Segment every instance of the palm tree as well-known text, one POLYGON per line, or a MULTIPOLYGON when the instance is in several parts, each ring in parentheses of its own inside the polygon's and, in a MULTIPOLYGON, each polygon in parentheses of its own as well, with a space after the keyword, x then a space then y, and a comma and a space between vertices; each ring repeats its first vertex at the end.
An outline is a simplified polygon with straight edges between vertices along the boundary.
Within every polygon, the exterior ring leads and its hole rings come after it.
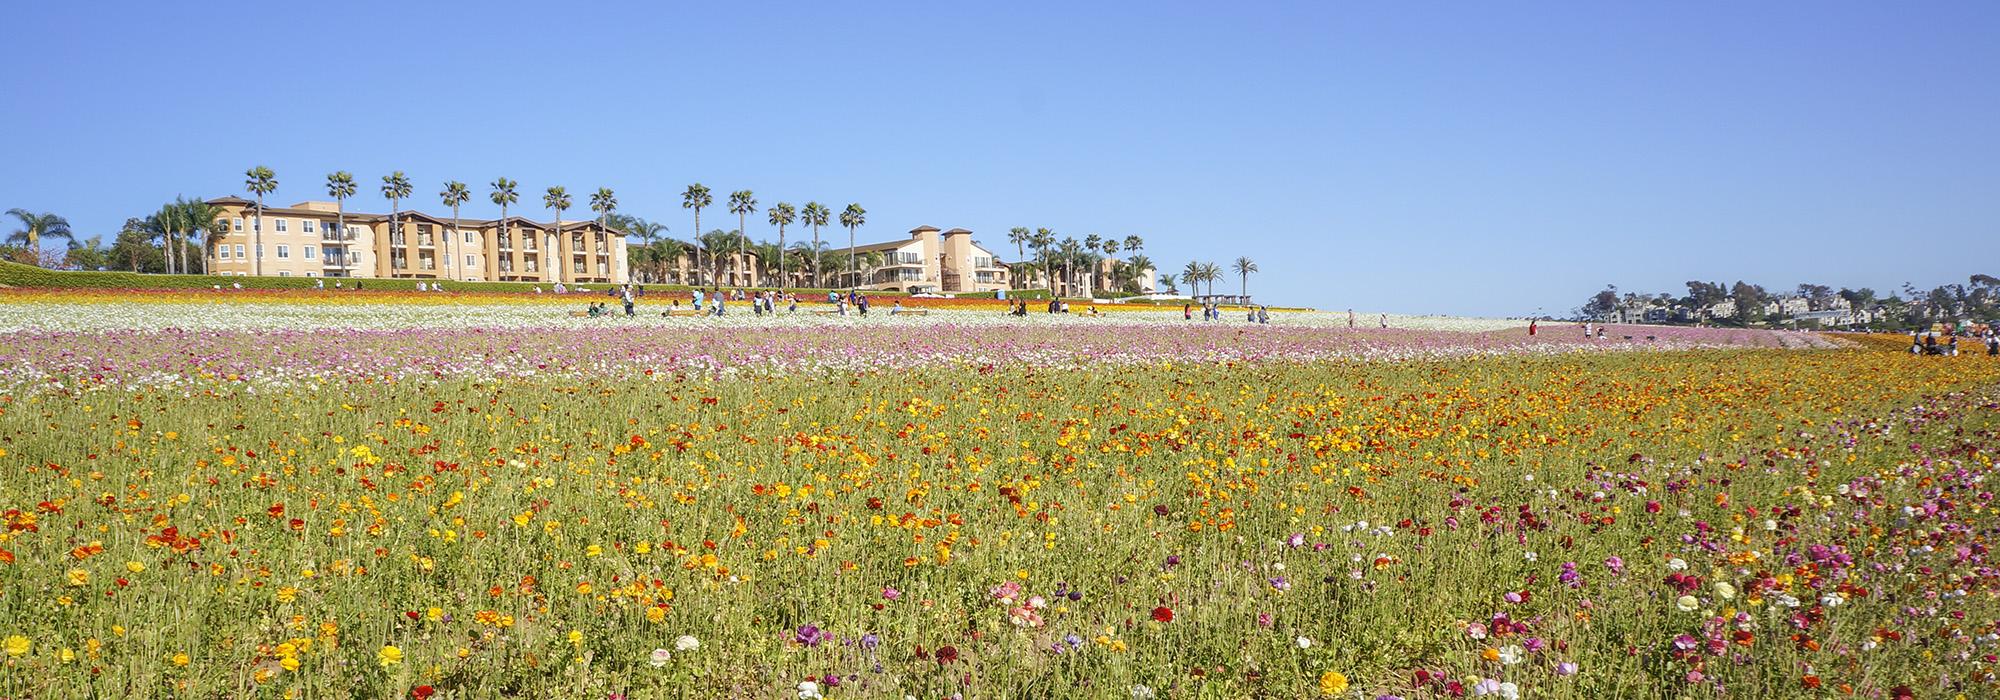
POLYGON ((1063 264, 1064 272, 1063 280, 1066 291, 1074 295, 1076 285, 1074 275, 1075 268, 1080 249, 1078 242, 1074 237, 1064 237, 1058 246, 1058 255, 1063 264))
POLYGON ((1251 274, 1259 271, 1257 264, 1247 256, 1238 258, 1231 267, 1239 276, 1241 283, 1240 294, 1247 298, 1247 277, 1251 274))
MULTIPOLYGON (((739 215, 739 233, 747 232, 747 214, 757 211, 757 202, 751 190, 740 190, 732 193, 729 198, 727 206, 730 213, 735 213, 739 215)), ((744 263, 745 241, 739 240, 738 245, 738 261, 731 267, 740 270, 744 263)), ((739 279, 738 284, 745 284, 744 280, 739 279)))
MULTIPOLYGON (((640 250, 649 250, 656 268, 663 261, 659 259, 659 251, 653 249, 654 243, 667 229, 664 225, 637 217, 621 215, 617 217, 620 221, 620 226, 626 236, 639 238, 641 242, 640 250)), ((651 275, 644 278, 648 282, 655 281, 651 275)))
POLYGON ((1214 284, 1222 278, 1222 268, 1213 262, 1206 262, 1201 264, 1201 272, 1203 280, 1209 283, 1209 295, 1214 296, 1214 284))
MULTIPOLYGON (((453 223, 451 237, 456 238, 461 235, 460 210, 461 205, 470 199, 469 187, 464 183, 455 180, 445 183, 445 188, 440 193, 441 202, 452 209, 453 223)), ((471 276, 468 271, 467 276, 471 276)))
POLYGON ((1154 265, 1152 261, 1147 257, 1143 255, 1132 255, 1124 263, 1128 279, 1136 277, 1143 274, 1148 274, 1147 271, 1152 269, 1154 265))
MULTIPOLYGON (((1025 258, 1025 244, 1034 237, 1032 233, 1027 227, 1013 227, 1008 234, 1008 241, 1017 244, 1017 264, 1025 258)), ((1018 275, 1014 275, 1014 279, 1010 279, 1010 288, 1018 289, 1018 275)))
POLYGON ((779 251, 778 261, 779 287, 786 286, 789 282, 785 275, 785 262, 783 252, 785 248, 785 227, 792 223, 796 220, 796 213, 792 205, 784 202, 779 202, 769 209, 767 218, 770 223, 778 227, 779 236, 776 250, 779 251))
POLYGON ((351 173, 344 171, 338 171, 327 176, 327 190, 330 196, 336 199, 337 207, 337 232, 343 242, 346 230, 344 220, 344 203, 345 199, 355 195, 357 191, 357 186, 351 173))
POLYGON ((820 271, 823 252, 820 243, 820 229, 827 224, 831 215, 829 208, 822 204, 815 201, 809 201, 801 211, 801 223, 810 226, 813 231, 813 249, 815 253, 812 259, 812 286, 819 288, 824 286, 821 280, 820 271))
POLYGON ((1180 275, 1180 280, 1190 286, 1191 291, 1194 296, 1201 296, 1201 282, 1205 280, 1202 264, 1196 261, 1189 261, 1183 269, 1180 275))
POLYGON ((721 267, 717 251, 726 249, 732 246, 736 241, 735 235, 730 232, 718 229, 696 236, 696 241, 700 248, 708 252, 710 267, 707 271, 708 284, 712 286, 716 284, 716 280, 720 277, 721 267))
POLYGON ((1143 239, 1136 235, 1129 235, 1123 238, 1123 248, 1130 253, 1137 254, 1144 246, 1143 239))
POLYGON ((261 233, 261 217, 264 210, 264 195, 275 191, 278 185, 275 174, 270 168, 259 165, 246 171, 246 189, 256 195, 256 212, 253 228, 253 275, 261 275, 262 250, 261 233))
POLYGON ((402 171, 394 171, 389 175, 383 176, 381 190, 383 196, 392 202, 392 215, 390 219, 390 232, 392 240, 396 238, 400 229, 400 200, 411 196, 413 189, 411 182, 402 171))
POLYGON ((1178 294, 1178 289, 1175 283, 1176 281, 1172 274, 1163 274, 1158 275, 1158 282, 1166 288, 1169 294, 1178 294))
MULTIPOLYGON (((695 183, 687 187, 683 194, 683 208, 693 210, 695 226, 693 230, 698 238, 700 234, 699 218, 701 209, 711 205, 713 200, 709 188, 699 183, 695 183)), ((710 251, 711 261, 714 253, 710 251)), ((697 259, 697 270, 700 263, 697 259)))
POLYGON ((23 228, 9 235, 8 242, 24 244, 35 256, 35 264, 40 265, 41 239, 45 237, 62 238, 74 242, 75 236, 67 220, 51 213, 34 214, 22 208, 15 208, 8 211, 8 215, 15 217, 21 224, 23 228))
MULTIPOLYGON (((560 253, 561 233, 561 213, 572 205, 572 201, 564 186, 552 186, 545 191, 544 204, 553 211, 556 217, 550 239, 549 250, 560 253)), ((572 263, 569 259, 559 260, 559 265, 552 268, 552 282, 561 283, 564 269, 572 263)), ((558 257, 566 258, 571 256, 558 255, 558 257)))
POLYGON ((1049 254, 1049 248, 1055 241, 1055 232, 1048 228, 1037 228, 1029 243, 1039 249, 1040 272, 1049 285, 1051 296, 1055 296, 1055 286, 1049 254))
POLYGON ((507 215, 507 209, 509 205, 518 202, 518 195, 516 191, 517 182, 504 177, 499 177, 490 184, 491 189, 490 200, 501 207, 500 221, 502 225, 502 230, 500 238, 500 247, 504 249, 512 249, 511 227, 507 215))
POLYGON ((174 254, 178 236, 185 228, 185 198, 177 197, 175 201, 164 204, 161 208, 148 218, 148 227, 159 234, 162 245, 163 264, 166 274, 176 274, 177 270, 174 254))
MULTIPOLYGON (((598 214, 599 234, 608 245, 608 232, 607 219, 616 209, 618 204, 613 190, 607 187, 601 187, 590 197, 590 208, 598 214)), ((586 260, 593 260, 588 255, 586 260)), ((595 251, 586 251, 593 254, 595 251)))
MULTIPOLYGON (((216 239, 225 234, 227 222, 221 218, 222 209, 196 198, 186 201, 182 206, 182 216, 190 234, 199 233, 204 235, 200 248, 202 256, 202 274, 208 274, 208 259, 216 239)), ((186 252, 183 247, 182 254, 184 269, 186 252)))
POLYGON ((850 230, 849 262, 849 274, 858 282, 858 271, 855 267, 854 242, 855 238, 855 229, 864 224, 866 212, 858 203, 849 203, 839 217, 840 224, 850 230))

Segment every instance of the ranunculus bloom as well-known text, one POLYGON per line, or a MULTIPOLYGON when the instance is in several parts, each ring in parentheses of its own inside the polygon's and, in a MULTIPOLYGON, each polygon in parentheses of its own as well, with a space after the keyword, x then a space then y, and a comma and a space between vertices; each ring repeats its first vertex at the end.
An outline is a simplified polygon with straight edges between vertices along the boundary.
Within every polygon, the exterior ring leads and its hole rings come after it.
POLYGON ((1163 623, 1168 623, 1174 620, 1175 614, 1172 609, 1164 606, 1153 608, 1151 615, 1153 620, 1163 623))

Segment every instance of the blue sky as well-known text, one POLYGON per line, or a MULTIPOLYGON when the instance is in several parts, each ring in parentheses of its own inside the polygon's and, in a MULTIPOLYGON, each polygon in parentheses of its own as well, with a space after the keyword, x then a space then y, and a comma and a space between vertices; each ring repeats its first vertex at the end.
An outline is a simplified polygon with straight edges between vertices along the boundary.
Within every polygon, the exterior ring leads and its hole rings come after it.
MULTIPOLYGON (((177 195, 239 194, 244 169, 264 163, 279 173, 278 203, 324 197, 325 174, 348 169, 365 183, 355 209, 387 209, 373 186, 390 169, 409 173, 427 210, 447 178, 475 186, 467 216, 492 216, 484 185, 499 175, 519 180, 536 217, 543 187, 615 188, 625 210, 692 233, 677 193, 696 180, 719 192, 752 188, 763 202, 861 202, 870 212, 863 241, 889 240, 920 224, 974 229, 977 239, 1012 259, 1006 229, 1047 226, 1064 235, 1141 235, 1156 262, 1258 260, 1249 288, 1270 303, 1497 316, 1569 310, 1602 285, 1680 293, 1685 279, 1896 288, 2000 270, 2000 3, 1294 3, 795 3, 398 3, 8 3, 0 12, 11 41, 0 83, 0 207, 58 212, 85 234, 105 234, 177 195)), ((720 208, 704 213, 704 229, 726 223, 720 208)))

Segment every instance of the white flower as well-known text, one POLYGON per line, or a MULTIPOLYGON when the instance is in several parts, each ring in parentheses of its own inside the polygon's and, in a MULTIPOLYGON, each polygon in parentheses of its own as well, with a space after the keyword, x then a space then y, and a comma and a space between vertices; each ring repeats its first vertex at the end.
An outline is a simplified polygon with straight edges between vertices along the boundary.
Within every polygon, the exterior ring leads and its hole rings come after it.
POLYGON ((1517 684, 1510 682, 1504 682, 1499 685, 1498 694, 1504 700, 1518 700, 1520 696, 1520 691, 1517 684))
POLYGON ((668 649, 662 648, 656 648, 650 653, 648 663, 656 668, 665 667, 671 658, 671 653, 668 649))
POLYGON ((1508 645, 1499 649, 1498 653, 1500 661, 1506 665, 1512 665, 1520 663, 1523 659, 1524 649, 1517 645, 1508 645))
POLYGON ((1523 478, 1525 482, 1531 482, 1535 480, 1534 474, 1530 473, 1528 474, 1524 474, 1523 478))
POLYGON ((1137 700, 1146 700, 1154 697, 1154 690, 1146 685, 1134 685, 1131 689, 1131 696, 1137 700))
POLYGON ((1712 587, 1716 595, 1723 600, 1732 600, 1735 596, 1737 592, 1733 585, 1725 581, 1716 581, 1712 587))
POLYGON ((1667 568, 1672 571, 1682 571, 1688 568, 1687 562, 1680 558, 1676 557, 1668 560, 1667 564, 1667 568))
POLYGON ((817 700, 823 697, 818 682, 808 680, 798 684, 797 689, 798 695, 796 696, 802 700, 817 700))
POLYGON ((1819 601, 1826 607, 1836 607, 1845 602, 1845 598, 1836 593, 1826 593, 1819 601))
POLYGON ((1299 649, 1309 649, 1314 643, 1312 639, 1306 636, 1301 635, 1295 639, 1295 643, 1299 649))
POLYGON ((1767 531, 1775 531, 1778 527, 1778 522, 1773 519, 1768 519, 1763 522, 1763 528, 1767 531))
POLYGON ((1525 560, 1529 562, 1534 562, 1538 560, 1538 554, 1533 551, 1528 551, 1523 554, 1525 560))
POLYGON ((1691 612, 1699 608, 1700 605, 1698 599, 1691 595, 1682 595, 1676 601, 1676 607, 1680 610, 1686 612, 1691 612))
POLYGON ((680 635, 674 642, 675 649, 682 652, 691 652, 699 649, 700 643, 693 635, 680 635))

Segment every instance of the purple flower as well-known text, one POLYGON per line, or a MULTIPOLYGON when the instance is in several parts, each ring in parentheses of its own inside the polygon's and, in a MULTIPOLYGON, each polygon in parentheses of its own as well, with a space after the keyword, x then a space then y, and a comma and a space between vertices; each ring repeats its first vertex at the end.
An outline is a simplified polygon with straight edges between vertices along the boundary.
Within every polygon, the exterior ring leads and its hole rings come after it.
POLYGON ((794 642, 809 647, 816 647, 827 639, 827 634, 815 625, 808 624, 799 626, 795 631, 794 642))

